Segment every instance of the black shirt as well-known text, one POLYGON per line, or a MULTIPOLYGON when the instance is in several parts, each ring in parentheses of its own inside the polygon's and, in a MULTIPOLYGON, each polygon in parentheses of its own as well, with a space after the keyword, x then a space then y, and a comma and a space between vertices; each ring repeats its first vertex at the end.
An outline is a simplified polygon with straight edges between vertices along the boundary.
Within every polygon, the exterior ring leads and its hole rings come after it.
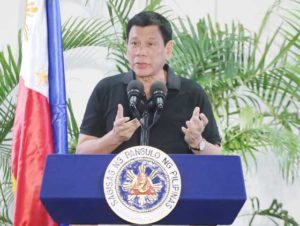
MULTIPOLYGON (((185 122, 191 118, 193 111, 196 106, 200 106, 200 111, 205 114, 209 121, 202 135, 209 142, 213 144, 220 144, 221 140, 219 134, 217 125, 213 115, 212 109, 207 96, 203 89, 195 81, 181 77, 175 75, 171 68, 167 66, 166 69, 168 73, 167 85, 168 91, 164 108, 162 113, 159 119, 150 130, 149 141, 149 145, 157 148, 167 153, 182 154, 191 153, 187 144, 184 140, 184 134, 181 129, 182 126, 186 126, 185 122)), ((130 72, 109 77, 103 79, 96 85, 88 102, 84 117, 80 129, 80 133, 97 137, 101 137, 112 130, 117 111, 117 105, 122 104, 124 111, 124 116, 128 116, 134 118, 130 110, 127 94, 127 86, 130 81, 134 79, 134 74, 131 70, 130 72)), ((140 145, 140 138, 141 130, 139 127, 135 132, 131 138, 120 145, 113 153, 118 153, 129 147, 140 145)))

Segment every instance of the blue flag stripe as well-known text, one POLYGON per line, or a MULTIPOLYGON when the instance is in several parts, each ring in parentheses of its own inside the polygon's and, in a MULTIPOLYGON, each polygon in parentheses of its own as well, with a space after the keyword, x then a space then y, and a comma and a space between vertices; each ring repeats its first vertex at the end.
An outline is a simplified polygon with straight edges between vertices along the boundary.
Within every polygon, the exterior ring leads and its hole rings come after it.
POLYGON ((60 8, 58 0, 47 0, 47 10, 48 32, 48 43, 49 65, 49 71, 48 75, 49 81, 49 99, 51 111, 53 138, 55 153, 64 154, 68 153, 68 147, 67 124, 67 113, 65 81, 64 67, 63 50, 62 40, 61 25, 60 8))

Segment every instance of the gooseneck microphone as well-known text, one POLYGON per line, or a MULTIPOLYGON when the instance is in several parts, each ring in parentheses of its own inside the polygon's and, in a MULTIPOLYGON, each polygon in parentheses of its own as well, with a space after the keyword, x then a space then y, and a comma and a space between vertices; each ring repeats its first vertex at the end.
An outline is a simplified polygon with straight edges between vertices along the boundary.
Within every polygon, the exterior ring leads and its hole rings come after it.
POLYGON ((155 106, 157 110, 162 110, 164 106, 165 101, 167 93, 167 88, 165 84, 159 81, 157 81, 153 83, 150 89, 150 92, 154 102, 155 106))
POLYGON ((139 102, 142 98, 144 94, 144 87, 142 83, 138 80, 133 80, 128 84, 127 89, 127 94, 129 102, 129 104, 131 108, 134 107, 136 108, 139 103, 139 102))
POLYGON ((142 83, 138 80, 133 80, 128 84, 127 89, 127 94, 129 102, 129 105, 130 109, 134 116, 136 118, 140 121, 141 125, 141 131, 140 144, 143 145, 148 145, 149 143, 149 131, 148 120, 149 118, 147 108, 144 108, 142 112, 140 112, 139 107, 139 106, 143 101, 144 91, 144 87, 142 83))
POLYGON ((159 81, 155 81, 150 88, 151 97, 152 101, 150 103, 152 102, 153 104, 151 105, 155 108, 155 112, 153 117, 152 122, 149 126, 149 129, 151 129, 158 120, 160 117, 162 113, 162 111, 164 107, 165 102, 167 93, 167 88, 165 84, 159 81))
POLYGON ((149 101, 146 100, 143 83, 138 80, 132 80, 127 87, 127 94, 129 102, 129 107, 135 118, 139 120, 141 124, 141 128, 140 145, 149 145, 149 136, 150 130, 154 124, 158 121, 163 110, 166 98, 167 93, 167 89, 166 85, 158 81, 154 82, 150 88, 151 97, 149 101), (155 112, 153 118, 151 117, 152 107, 155 107, 155 112))

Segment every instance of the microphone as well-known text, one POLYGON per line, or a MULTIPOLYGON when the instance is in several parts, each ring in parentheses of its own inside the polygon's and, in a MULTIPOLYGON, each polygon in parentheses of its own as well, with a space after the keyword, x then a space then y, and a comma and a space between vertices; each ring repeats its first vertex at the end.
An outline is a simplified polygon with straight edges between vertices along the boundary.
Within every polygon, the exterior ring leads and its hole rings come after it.
POLYGON ((165 84, 159 81, 157 81, 153 83, 150 89, 150 92, 154 101, 154 103, 156 107, 157 110, 162 110, 164 106, 165 101, 167 93, 167 88, 165 84))
POLYGON ((143 83, 137 80, 133 80, 128 84, 127 89, 127 95, 129 100, 129 104, 131 108, 137 108, 137 104, 138 106, 140 99, 141 101, 143 94, 144 96, 144 88, 143 83))

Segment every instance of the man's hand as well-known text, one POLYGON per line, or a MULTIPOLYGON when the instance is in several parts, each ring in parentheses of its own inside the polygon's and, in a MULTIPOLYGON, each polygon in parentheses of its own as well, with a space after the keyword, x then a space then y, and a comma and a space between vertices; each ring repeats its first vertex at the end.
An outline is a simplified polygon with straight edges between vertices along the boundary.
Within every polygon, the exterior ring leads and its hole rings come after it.
POLYGON ((85 154, 93 154, 98 153, 104 154, 111 153, 121 144, 132 136, 135 131, 140 125, 139 121, 136 119, 129 121, 130 117, 123 117, 123 107, 119 103, 116 117, 114 122, 113 129, 101 137, 97 137, 89 135, 84 134, 80 134, 76 151, 76 153, 85 154))
POLYGON ((140 125, 140 122, 136 119, 129 121, 131 119, 128 117, 124 117, 124 113, 123 106, 120 104, 118 104, 117 114, 115 120, 113 124, 113 134, 116 139, 120 142, 122 143, 125 141, 129 140, 136 130, 140 125))
POLYGON ((208 123, 208 120, 206 116, 202 113, 200 113, 200 108, 198 107, 196 107, 193 112, 193 114, 189 121, 186 121, 186 127, 182 127, 182 131, 185 135, 184 138, 187 143, 190 147, 198 147, 200 142, 202 138, 202 132, 204 131, 205 127, 208 123))

